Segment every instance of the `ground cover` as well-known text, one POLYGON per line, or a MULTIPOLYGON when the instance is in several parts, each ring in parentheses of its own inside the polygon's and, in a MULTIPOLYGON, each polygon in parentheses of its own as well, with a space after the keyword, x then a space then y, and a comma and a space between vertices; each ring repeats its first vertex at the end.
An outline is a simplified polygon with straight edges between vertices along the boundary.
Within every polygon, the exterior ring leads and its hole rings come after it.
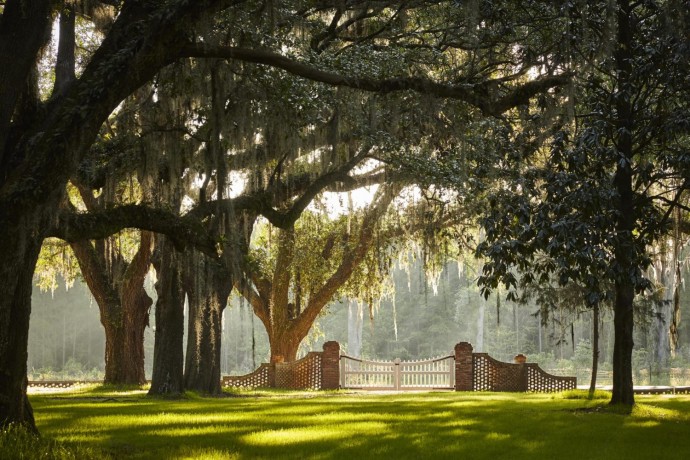
MULTIPOLYGON (((431 393, 377 394, 268 392, 236 393, 225 398, 202 398, 192 394, 181 400, 150 399, 141 391, 125 392, 99 388, 59 394, 39 394, 31 397, 43 443, 51 444, 56 452, 62 449, 54 458, 70 458, 69 448, 80 449, 75 459, 86 456, 120 458, 303 458, 324 459, 392 458, 534 459, 539 458, 580 459, 641 458, 690 459, 690 396, 637 396, 638 404, 631 415, 624 415, 606 406, 606 399, 586 400, 577 392, 556 395, 492 393, 431 393)), ((0 438, 0 457, 19 458, 20 451, 7 451, 8 443, 0 438)), ((33 458, 29 452, 23 452, 26 458, 33 458)))

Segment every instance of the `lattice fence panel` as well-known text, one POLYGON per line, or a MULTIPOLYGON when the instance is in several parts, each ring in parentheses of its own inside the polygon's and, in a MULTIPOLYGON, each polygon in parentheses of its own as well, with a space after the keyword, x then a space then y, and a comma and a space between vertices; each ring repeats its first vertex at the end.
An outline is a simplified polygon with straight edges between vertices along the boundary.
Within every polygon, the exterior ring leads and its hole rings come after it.
POLYGON ((303 358, 291 363, 282 363, 276 364, 276 375, 275 380, 276 388, 295 389, 310 389, 317 390, 321 388, 321 352, 310 352, 303 358))
POLYGON ((473 387, 474 391, 508 391, 512 392, 525 391, 526 387, 526 383, 525 370, 523 365, 500 362, 484 353, 475 353, 473 356, 473 364, 474 368, 473 377, 473 387))
POLYGON ((495 366, 493 366, 492 360, 487 354, 479 353, 475 353, 473 356, 473 391, 493 391, 497 377, 497 371, 495 366))
POLYGON ((101 380, 94 380, 90 381, 80 380, 75 380, 71 381, 28 381, 28 388, 68 388, 78 386, 93 384, 101 384, 104 382, 101 380))
POLYGON ((562 377, 549 374, 544 371, 536 364, 527 365, 528 370, 527 379, 527 391, 542 392, 550 392, 571 390, 576 388, 576 377, 562 377))
POLYGON ((270 387, 270 365, 265 363, 252 373, 242 376, 226 376, 222 378, 222 386, 225 387, 244 388, 249 389, 270 387))

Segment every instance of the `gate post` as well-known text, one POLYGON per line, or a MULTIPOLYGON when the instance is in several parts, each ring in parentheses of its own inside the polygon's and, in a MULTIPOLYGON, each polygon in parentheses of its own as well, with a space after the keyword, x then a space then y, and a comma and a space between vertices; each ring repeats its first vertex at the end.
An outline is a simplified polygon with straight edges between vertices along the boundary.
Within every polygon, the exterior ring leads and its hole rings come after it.
POLYGON ((340 384, 340 347, 338 341, 329 341, 323 344, 323 351, 321 357, 321 389, 338 389, 340 384))
POLYGON ((473 391, 473 348, 471 344, 467 342, 462 342, 455 345, 455 391, 473 391))

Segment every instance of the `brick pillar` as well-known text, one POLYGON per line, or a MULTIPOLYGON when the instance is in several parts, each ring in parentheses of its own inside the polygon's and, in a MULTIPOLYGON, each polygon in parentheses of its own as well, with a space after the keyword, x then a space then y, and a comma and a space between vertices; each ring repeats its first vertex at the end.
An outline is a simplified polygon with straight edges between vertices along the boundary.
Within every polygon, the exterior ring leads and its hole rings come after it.
POLYGON ((340 385, 340 344, 336 341, 329 341, 323 344, 323 352, 321 356, 321 389, 339 389, 340 385))
POLYGON ((467 342, 462 342, 455 345, 455 391, 473 391, 473 348, 471 344, 467 342))

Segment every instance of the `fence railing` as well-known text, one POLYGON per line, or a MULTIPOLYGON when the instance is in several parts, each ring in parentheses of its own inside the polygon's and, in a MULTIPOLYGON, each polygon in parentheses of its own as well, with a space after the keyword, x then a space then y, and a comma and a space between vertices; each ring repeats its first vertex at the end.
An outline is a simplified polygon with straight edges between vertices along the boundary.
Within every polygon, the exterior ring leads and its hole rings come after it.
POLYGON ((418 361, 402 361, 398 359, 391 361, 373 361, 356 358, 341 354, 340 361, 340 388, 383 390, 445 389, 453 389, 455 373, 453 355, 449 356, 418 361))

